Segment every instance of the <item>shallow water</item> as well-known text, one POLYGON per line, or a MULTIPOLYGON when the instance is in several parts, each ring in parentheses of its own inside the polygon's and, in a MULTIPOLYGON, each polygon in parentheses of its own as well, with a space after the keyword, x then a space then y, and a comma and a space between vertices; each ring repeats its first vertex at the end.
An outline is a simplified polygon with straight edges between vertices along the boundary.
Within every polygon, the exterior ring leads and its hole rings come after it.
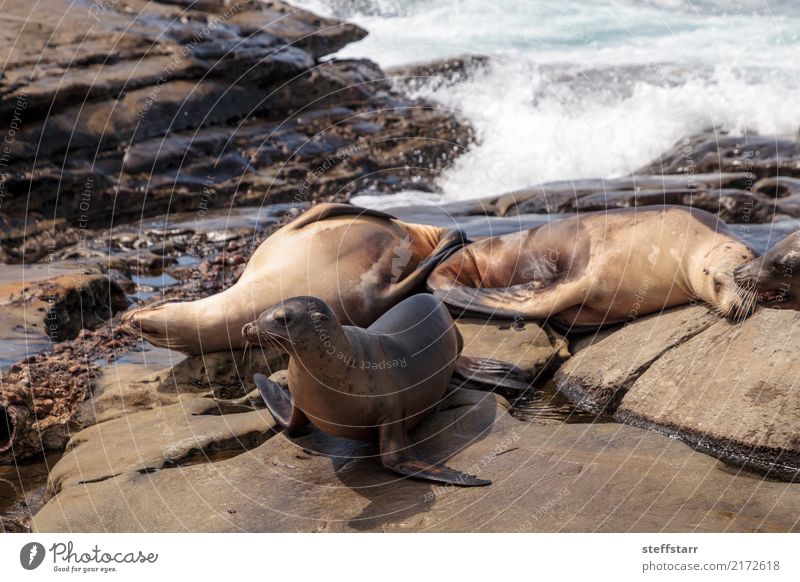
POLYGON ((28 463, 13 465, 0 465, 0 516, 19 519, 32 516, 42 508, 49 469, 57 462, 61 454, 47 456, 28 463))
POLYGON ((530 422, 545 421, 558 421, 570 424, 575 424, 605 422, 614 422, 611 417, 582 411, 576 408, 573 402, 558 391, 553 380, 549 380, 543 386, 519 396, 512 404, 511 414, 517 419, 530 422))

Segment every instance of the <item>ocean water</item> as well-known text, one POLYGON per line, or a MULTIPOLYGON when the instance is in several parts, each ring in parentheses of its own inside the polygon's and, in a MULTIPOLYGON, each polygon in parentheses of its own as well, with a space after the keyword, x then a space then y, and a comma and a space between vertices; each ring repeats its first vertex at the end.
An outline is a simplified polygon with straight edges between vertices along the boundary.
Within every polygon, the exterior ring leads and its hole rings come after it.
POLYGON ((800 126, 800 0, 561 0, 557 2, 514 0, 294 0, 297 4, 323 14, 346 18, 366 28, 371 33, 363 41, 346 46, 337 56, 370 58, 385 67, 463 54, 487 54, 490 63, 465 82, 450 85, 432 80, 414 91, 465 115, 475 126, 479 142, 438 178, 440 196, 409 192, 392 197, 360 197, 357 202, 375 206, 391 206, 399 203, 451 201, 491 195, 552 180, 613 177, 633 172, 681 139, 704 131, 796 135, 800 126))

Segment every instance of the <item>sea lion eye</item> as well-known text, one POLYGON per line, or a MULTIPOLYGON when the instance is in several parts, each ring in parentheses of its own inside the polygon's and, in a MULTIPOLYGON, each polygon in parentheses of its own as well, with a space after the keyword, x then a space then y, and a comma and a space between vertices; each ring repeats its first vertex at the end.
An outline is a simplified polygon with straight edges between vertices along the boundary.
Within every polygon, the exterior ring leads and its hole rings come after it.
POLYGON ((719 291, 722 287, 722 283, 718 280, 715 280, 714 283, 714 287, 715 291, 719 291))

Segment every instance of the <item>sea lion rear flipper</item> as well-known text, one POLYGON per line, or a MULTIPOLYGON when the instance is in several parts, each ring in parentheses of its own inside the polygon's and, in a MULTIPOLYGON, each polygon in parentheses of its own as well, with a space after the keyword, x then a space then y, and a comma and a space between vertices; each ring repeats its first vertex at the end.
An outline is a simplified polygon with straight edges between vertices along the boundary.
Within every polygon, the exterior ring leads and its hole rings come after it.
MULTIPOLYGON (((457 285, 452 287, 443 289, 431 288, 432 293, 450 308, 451 312, 460 317, 475 315, 504 319, 518 319, 522 315, 516 310, 501 306, 505 302, 513 303, 512 297, 508 292, 509 288, 502 288, 492 289, 468 287, 457 285)), ((515 306, 520 304, 516 302, 515 306)))
POLYGON ((532 380, 530 373, 508 362, 490 358, 481 358, 462 356, 456 362, 454 373, 458 378, 468 381, 487 385, 491 387, 499 387, 519 391, 525 391, 530 387, 532 380))
POLYGON ((267 407, 277 424, 289 431, 290 436, 309 424, 309 420, 302 411, 295 406, 290 394, 283 389, 280 384, 269 379, 262 374, 256 373, 254 376, 254 381, 267 407))
POLYGON ((488 288, 477 288, 458 285, 431 289, 434 295, 459 315, 464 314, 479 314, 495 318, 508 319, 544 320, 553 315, 582 302, 580 297, 581 281, 541 287, 537 289, 528 284, 519 284, 506 287, 488 288), (463 310, 462 314, 457 310, 463 310))
POLYGON ((467 487, 491 485, 491 481, 478 478, 443 465, 430 463, 420 458, 410 443, 402 422, 390 422, 379 425, 379 441, 381 460, 385 467, 401 475, 418 479, 467 487))

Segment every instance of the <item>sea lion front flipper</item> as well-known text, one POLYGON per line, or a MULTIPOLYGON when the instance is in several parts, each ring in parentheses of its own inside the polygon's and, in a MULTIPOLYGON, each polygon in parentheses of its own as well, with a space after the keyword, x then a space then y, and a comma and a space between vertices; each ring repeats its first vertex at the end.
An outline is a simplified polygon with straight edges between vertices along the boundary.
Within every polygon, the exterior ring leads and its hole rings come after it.
POLYGON ((390 422, 379 425, 379 445, 382 464, 387 468, 401 475, 418 479, 467 487, 491 485, 491 481, 478 478, 440 464, 433 464, 420 458, 410 443, 402 422, 390 422))
POLYGON ((282 388, 280 384, 271 380, 262 374, 256 373, 254 376, 254 381, 268 409, 278 425, 286 429, 290 434, 295 433, 309 424, 309 420, 301 410, 296 407, 290 394, 282 388))
POLYGON ((491 358, 483 358, 460 356, 456 362, 454 373, 460 379, 493 387, 500 387, 517 391, 525 391, 530 387, 532 380, 530 373, 508 362, 491 358))

